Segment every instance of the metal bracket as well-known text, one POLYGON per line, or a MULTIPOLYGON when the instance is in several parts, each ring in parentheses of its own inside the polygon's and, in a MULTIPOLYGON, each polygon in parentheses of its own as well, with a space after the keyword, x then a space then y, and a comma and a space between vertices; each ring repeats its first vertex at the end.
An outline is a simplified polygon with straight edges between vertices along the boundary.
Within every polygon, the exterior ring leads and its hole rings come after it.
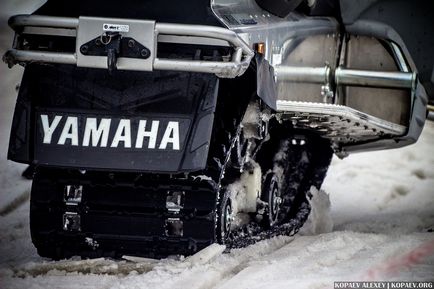
POLYGON ((85 43, 80 46, 80 51, 83 55, 90 56, 107 56, 107 65, 109 72, 116 70, 117 66, 117 57, 131 58, 146 59, 150 57, 151 53, 149 49, 133 38, 129 37, 122 37, 122 35, 117 32, 108 32, 85 43))
POLYGON ((334 101, 334 92, 332 88, 331 89, 331 84, 328 82, 321 86, 321 95, 323 98, 323 102, 326 103, 333 103, 334 101))

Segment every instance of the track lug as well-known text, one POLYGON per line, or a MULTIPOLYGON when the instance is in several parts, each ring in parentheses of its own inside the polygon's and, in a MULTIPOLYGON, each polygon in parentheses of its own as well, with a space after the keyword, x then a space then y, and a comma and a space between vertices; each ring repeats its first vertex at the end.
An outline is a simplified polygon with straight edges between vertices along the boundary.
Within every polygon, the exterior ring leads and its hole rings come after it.
POLYGON ((69 231, 74 232, 81 231, 81 218, 79 214, 75 212, 65 212, 63 215, 63 230, 65 231, 69 231))
POLYGON ((79 185, 67 185, 65 186, 64 197, 64 202, 68 205, 77 205, 82 202, 82 198, 83 186, 79 185))
POLYGON ((170 213, 179 214, 182 208, 183 209, 184 208, 185 192, 186 191, 167 191, 166 202, 166 208, 170 213))
POLYGON ((183 235, 183 221, 178 218, 168 218, 165 222, 165 232, 167 237, 182 237, 183 235))

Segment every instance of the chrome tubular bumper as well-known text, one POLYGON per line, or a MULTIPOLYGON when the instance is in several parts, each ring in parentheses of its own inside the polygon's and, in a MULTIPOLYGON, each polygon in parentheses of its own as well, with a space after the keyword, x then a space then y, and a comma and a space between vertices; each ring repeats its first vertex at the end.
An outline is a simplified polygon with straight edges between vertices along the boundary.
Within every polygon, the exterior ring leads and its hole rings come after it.
POLYGON ((127 36, 139 40, 151 52, 148 59, 128 58, 119 57, 117 68, 121 70, 136 70, 140 71, 169 70, 198 72, 215 74, 220 77, 232 78, 243 74, 248 67, 254 54, 253 50, 234 32, 228 29, 212 26, 157 23, 155 21, 124 19, 110 18, 83 17, 75 18, 29 15, 16 15, 9 20, 10 27, 15 30, 18 35, 21 33, 76 37, 76 46, 75 53, 65 53, 46 51, 36 51, 20 49, 16 39, 14 47, 5 54, 4 59, 10 66, 19 63, 36 62, 74 64, 80 67, 107 68, 107 57, 83 55, 80 50, 80 46, 103 33, 103 26, 107 23, 127 27, 126 31, 121 31, 122 37, 127 36), (173 38, 180 44, 203 44, 232 47, 234 51, 228 60, 218 61, 183 60, 157 57, 158 43, 163 42, 172 42, 173 38))

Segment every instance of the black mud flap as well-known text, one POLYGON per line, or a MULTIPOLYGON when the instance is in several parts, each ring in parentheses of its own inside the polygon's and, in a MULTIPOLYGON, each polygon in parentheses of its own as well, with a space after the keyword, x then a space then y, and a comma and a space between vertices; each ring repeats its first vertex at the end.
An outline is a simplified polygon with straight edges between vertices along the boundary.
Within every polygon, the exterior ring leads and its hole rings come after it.
POLYGON ((174 173, 201 170, 206 165, 213 123, 218 87, 218 79, 214 75, 182 72, 154 72, 150 73, 118 71, 111 75, 105 70, 86 69, 63 65, 52 66, 32 64, 26 67, 16 106, 10 140, 8 158, 15 161, 40 165, 89 169, 165 172, 174 173))

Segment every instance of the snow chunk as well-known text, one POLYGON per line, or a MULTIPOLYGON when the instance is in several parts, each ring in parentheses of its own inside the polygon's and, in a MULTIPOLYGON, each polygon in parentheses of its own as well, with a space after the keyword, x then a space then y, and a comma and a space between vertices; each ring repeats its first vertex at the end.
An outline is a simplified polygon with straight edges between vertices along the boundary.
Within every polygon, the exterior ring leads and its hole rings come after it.
POLYGON ((231 194, 232 203, 233 211, 236 213, 243 213, 256 212, 257 199, 259 198, 261 192, 261 188, 262 174, 260 166, 255 162, 251 160, 252 169, 244 171, 239 179, 228 186, 228 190, 231 194))
POLYGON ((200 175, 196 176, 192 176, 193 180, 196 180, 197 179, 201 181, 204 180, 208 181, 212 181, 212 178, 209 176, 203 175, 200 175))
POLYGON ((310 192, 312 196, 309 202, 311 206, 311 211, 309 215, 308 219, 300 231, 300 234, 305 235, 313 235, 332 232, 333 228, 333 221, 330 212, 331 205, 329 196, 324 190, 319 190, 312 185, 310 192))
POLYGON ((195 254, 185 259, 184 262, 190 264, 191 266, 198 265, 204 265, 223 253, 226 248, 226 246, 224 245, 220 245, 216 243, 214 243, 198 252, 195 254))

